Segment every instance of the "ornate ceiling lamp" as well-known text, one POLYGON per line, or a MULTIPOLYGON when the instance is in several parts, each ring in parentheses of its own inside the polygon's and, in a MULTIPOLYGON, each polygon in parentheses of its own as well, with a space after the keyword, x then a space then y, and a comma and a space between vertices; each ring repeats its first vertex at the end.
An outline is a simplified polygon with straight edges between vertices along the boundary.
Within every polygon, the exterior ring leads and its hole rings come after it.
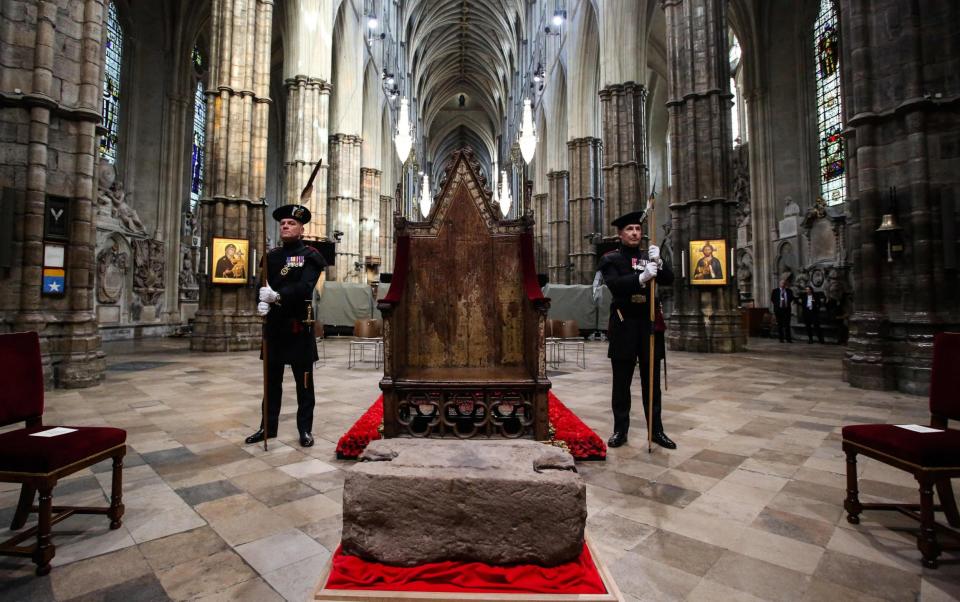
POLYGON ((532 118, 532 112, 531 101, 528 99, 524 99, 521 128, 519 138, 520 150, 525 162, 529 164, 533 159, 537 143, 536 133, 532 118))
POLYGON ((398 155, 402 163, 406 163, 410 153, 413 143, 412 132, 412 126, 410 122, 409 109, 409 101, 404 96, 401 100, 399 112, 397 127, 394 137, 395 147, 398 155))
POLYGON ((502 214, 504 218, 508 215, 512 204, 511 190, 506 175, 506 171, 501 171, 500 182, 500 190, 499 201, 502 214))
POLYGON ((432 205, 432 196, 430 191, 429 178, 428 174, 424 173, 423 175, 420 193, 419 204, 421 213, 425 219, 429 215, 432 205))

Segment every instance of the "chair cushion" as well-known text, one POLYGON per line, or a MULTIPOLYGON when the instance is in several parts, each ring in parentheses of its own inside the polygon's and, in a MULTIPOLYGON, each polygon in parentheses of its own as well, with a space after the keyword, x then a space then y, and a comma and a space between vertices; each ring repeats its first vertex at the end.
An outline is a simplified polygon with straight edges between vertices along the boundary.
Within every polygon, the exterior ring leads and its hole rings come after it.
POLYGON ((42 437, 30 436, 31 433, 46 430, 55 427, 48 425, 20 429, 0 434, 0 472, 47 474, 87 459, 99 453, 125 443, 126 431, 121 429, 106 427, 67 427, 78 429, 74 432, 52 437, 42 437))
POLYGON ((843 440, 870 448, 879 452, 922 467, 960 467, 960 430, 949 429, 936 433, 920 433, 888 424, 845 425, 842 430, 843 440))

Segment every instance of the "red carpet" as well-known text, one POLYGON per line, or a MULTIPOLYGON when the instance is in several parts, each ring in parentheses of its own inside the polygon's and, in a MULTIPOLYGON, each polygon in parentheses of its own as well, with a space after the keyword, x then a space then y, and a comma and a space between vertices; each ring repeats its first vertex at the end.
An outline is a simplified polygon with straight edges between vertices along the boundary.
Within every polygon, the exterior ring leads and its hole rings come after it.
MULTIPOLYGON (((554 434, 554 440, 565 443, 572 456, 578 460, 606 460, 606 443, 558 399, 552 392, 548 392, 548 411, 551 430, 554 434)), ((383 419, 382 394, 374 403, 340 439, 336 449, 338 459, 357 459, 370 441, 382 438, 380 431, 383 419)))
POLYGON ((338 546, 332 560, 332 570, 323 588, 337 590, 363 590, 476 593, 555 594, 606 594, 606 589, 586 545, 577 560, 554 567, 543 567, 531 564, 523 565, 495 566, 477 562, 435 562, 413 567, 399 567, 363 560, 358 557, 345 555, 338 546))

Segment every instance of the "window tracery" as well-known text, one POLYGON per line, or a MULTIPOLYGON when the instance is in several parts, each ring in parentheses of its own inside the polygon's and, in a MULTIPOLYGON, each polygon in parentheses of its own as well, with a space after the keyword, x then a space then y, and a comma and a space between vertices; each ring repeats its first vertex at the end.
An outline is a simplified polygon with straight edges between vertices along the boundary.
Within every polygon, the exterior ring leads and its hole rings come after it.
POLYGON ((814 38, 816 58, 816 100, 818 124, 819 167, 820 189, 821 195, 828 205, 836 205, 845 201, 845 142, 843 137, 842 108, 839 61, 839 32, 838 11, 834 0, 821 0, 819 13, 814 27, 814 38))

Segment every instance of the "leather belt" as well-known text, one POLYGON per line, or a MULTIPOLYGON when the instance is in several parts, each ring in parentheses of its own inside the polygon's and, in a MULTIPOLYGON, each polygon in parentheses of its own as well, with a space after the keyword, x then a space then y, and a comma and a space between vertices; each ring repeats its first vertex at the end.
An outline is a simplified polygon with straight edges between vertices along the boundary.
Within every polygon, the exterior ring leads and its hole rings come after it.
POLYGON ((639 294, 635 294, 630 297, 631 303, 646 303, 647 299, 646 295, 639 294))

